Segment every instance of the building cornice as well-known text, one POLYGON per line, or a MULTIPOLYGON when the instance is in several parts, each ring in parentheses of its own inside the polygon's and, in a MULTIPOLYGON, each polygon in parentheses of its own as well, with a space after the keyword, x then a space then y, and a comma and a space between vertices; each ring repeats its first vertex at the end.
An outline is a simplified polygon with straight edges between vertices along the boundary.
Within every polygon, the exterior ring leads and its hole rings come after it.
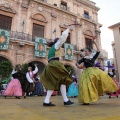
POLYGON ((117 23, 113 25, 108 27, 110 29, 114 29, 116 27, 120 26, 120 22, 118 23, 117 23))
POLYGON ((100 8, 96 6, 95 7, 95 3, 91 1, 87 0, 76 0, 76 1, 81 3, 89 7, 98 11, 100 10, 100 8))
MULTIPOLYGON (((66 10, 62 10, 61 8, 54 6, 45 2, 39 1, 41 0, 33 0, 31 1, 36 2, 43 5, 56 9, 67 14, 71 15, 76 18, 78 18, 77 14, 75 14, 71 12, 66 10)), ((98 25, 99 23, 89 20, 85 19, 84 17, 80 16, 79 18, 87 21, 94 24, 98 25)), ((90 4, 86 3, 87 5, 90 5, 94 7, 100 9, 98 7, 94 6, 89 3, 90 4)), ((83 3, 85 3, 85 1, 83 0, 76 0, 83 3)), ((89 0, 89 2, 90 2, 90 1, 89 0)), ((89 6, 89 7, 90 7, 91 6, 89 6)))
POLYGON ((77 15, 71 12, 66 10, 62 10, 61 8, 54 6, 45 2, 43 2, 39 0, 31 0, 33 1, 46 6, 56 9, 67 14, 69 14, 75 17, 77 17, 77 15))

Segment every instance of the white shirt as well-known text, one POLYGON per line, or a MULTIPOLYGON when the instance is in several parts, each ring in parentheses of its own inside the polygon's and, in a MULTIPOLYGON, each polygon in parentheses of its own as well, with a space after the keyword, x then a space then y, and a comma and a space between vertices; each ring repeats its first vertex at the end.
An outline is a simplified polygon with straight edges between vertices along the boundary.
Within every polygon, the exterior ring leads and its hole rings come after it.
POLYGON ((38 72, 38 68, 36 66, 34 71, 28 73, 27 71, 26 76, 26 77, 29 83, 33 83, 33 81, 30 76, 32 76, 32 74, 36 74, 38 72), (29 74, 30 74, 30 75, 29 76, 29 74))
POLYGON ((62 34, 58 41, 55 43, 55 49, 58 50, 63 44, 66 40, 69 34, 69 29, 67 29, 63 32, 62 33, 62 34))

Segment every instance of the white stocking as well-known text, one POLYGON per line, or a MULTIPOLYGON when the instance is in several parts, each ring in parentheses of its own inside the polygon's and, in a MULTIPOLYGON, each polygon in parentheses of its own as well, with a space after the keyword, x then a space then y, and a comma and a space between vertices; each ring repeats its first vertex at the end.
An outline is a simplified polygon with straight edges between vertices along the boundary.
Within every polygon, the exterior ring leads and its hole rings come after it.
POLYGON ((47 94, 45 98, 44 103, 50 103, 50 101, 49 101, 51 96, 53 92, 53 90, 47 90, 47 94))
POLYGON ((66 95, 66 85, 62 85, 61 84, 60 89, 64 102, 67 102, 68 100, 67 96, 66 95))

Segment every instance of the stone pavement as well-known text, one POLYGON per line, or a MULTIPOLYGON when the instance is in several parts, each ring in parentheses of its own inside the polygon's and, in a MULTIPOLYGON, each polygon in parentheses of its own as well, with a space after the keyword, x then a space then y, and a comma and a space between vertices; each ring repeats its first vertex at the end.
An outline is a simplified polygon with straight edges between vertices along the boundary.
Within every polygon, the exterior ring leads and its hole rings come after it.
POLYGON ((56 107, 43 107, 42 105, 44 97, 40 97, 37 96, 33 97, 27 97, 25 100, 24 98, 20 99, 16 99, 13 97, 6 98, 0 97, 0 120, 120 120, 120 98, 113 98, 109 99, 108 96, 104 96, 100 98, 100 100, 96 103, 86 106, 81 105, 77 102, 77 98, 69 98, 72 99, 70 100, 75 102, 75 104, 67 107, 63 105, 62 98, 61 96, 53 96, 51 99, 51 101, 57 105, 56 107))

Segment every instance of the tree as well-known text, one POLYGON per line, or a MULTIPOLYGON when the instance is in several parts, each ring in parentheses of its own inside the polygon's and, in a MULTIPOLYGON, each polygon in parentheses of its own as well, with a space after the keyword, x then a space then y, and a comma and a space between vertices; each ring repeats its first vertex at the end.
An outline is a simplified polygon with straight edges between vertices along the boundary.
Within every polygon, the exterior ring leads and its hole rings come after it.
POLYGON ((16 66, 16 67, 18 71, 19 75, 18 73, 18 79, 19 79, 22 86, 23 91, 25 91, 26 87, 25 89, 27 83, 26 74, 28 71, 28 64, 24 64, 20 65, 21 64, 17 65, 16 66))
POLYGON ((0 73, 1 79, 4 79, 9 77, 12 71, 13 67, 10 61, 3 61, 1 62, 0 63, 0 73))

